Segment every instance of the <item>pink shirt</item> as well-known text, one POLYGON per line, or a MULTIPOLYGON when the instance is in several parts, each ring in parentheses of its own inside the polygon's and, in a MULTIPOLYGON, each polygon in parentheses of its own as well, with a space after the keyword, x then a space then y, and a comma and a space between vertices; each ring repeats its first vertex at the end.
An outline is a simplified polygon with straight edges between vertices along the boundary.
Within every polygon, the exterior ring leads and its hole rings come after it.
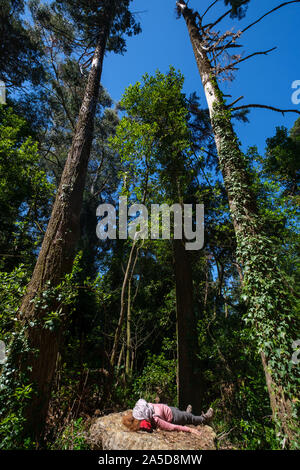
POLYGON ((153 416, 153 419, 158 428, 169 431, 177 431, 190 432, 193 430, 192 429, 186 426, 177 425, 172 423, 173 416, 172 411, 169 406, 168 406, 164 404, 156 404, 150 403, 153 407, 155 412, 155 416, 153 416))

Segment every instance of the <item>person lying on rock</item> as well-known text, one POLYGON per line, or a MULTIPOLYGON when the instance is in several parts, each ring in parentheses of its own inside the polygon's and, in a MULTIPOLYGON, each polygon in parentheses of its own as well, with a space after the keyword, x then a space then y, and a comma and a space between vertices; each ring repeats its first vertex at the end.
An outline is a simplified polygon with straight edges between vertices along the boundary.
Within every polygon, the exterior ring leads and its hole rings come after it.
POLYGON ((192 414, 192 409, 191 405, 188 406, 186 411, 182 411, 175 407, 172 407, 165 404, 157 403, 148 403, 143 399, 139 399, 132 411, 123 416, 122 421, 127 428, 132 431, 140 431, 152 432, 154 428, 170 431, 178 431, 189 432, 198 435, 202 435, 197 429, 186 426, 186 425, 191 424, 196 426, 202 424, 206 424, 213 418, 213 409, 211 408, 204 414, 200 416, 196 416, 192 414))

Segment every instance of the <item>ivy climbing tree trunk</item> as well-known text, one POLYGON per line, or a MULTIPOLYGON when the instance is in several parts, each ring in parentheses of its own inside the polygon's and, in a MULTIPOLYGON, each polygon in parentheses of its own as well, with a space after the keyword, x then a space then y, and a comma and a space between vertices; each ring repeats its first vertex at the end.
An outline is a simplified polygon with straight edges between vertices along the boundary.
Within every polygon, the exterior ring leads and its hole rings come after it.
POLYGON ((100 33, 96 46, 89 76, 72 143, 64 169, 52 212, 33 274, 19 312, 19 317, 22 324, 26 325, 26 336, 30 349, 36 351, 29 354, 25 361, 21 360, 21 369, 28 374, 28 382, 34 385, 34 392, 30 401, 26 402, 24 413, 26 420, 24 427, 24 435, 31 435, 38 441, 43 431, 49 403, 51 388, 62 331, 62 322, 54 331, 47 329, 43 323, 44 314, 55 311, 57 307, 56 299, 45 310, 39 308, 37 300, 41 293, 58 285, 66 274, 72 270, 76 246, 79 236, 79 223, 88 161, 92 145, 94 118, 99 91, 103 61, 109 29, 108 27, 100 33))
POLYGON ((186 22, 197 65, 205 93, 208 106, 221 168, 227 193, 237 241, 238 255, 244 271, 244 291, 248 304, 247 322, 251 326, 253 337, 261 357, 270 399, 271 409, 283 442, 292 442, 294 438, 294 425, 292 415, 291 398, 293 394, 293 380, 291 370, 290 297, 283 285, 281 275, 277 266, 277 255, 275 243, 268 239, 263 223, 261 222, 255 196, 251 186, 251 181, 244 155, 240 149, 237 136, 232 127, 230 110, 226 105, 216 79, 215 71, 210 62, 207 52, 207 45, 204 43, 199 25, 199 14, 188 8, 185 1, 181 0, 177 4, 186 22))

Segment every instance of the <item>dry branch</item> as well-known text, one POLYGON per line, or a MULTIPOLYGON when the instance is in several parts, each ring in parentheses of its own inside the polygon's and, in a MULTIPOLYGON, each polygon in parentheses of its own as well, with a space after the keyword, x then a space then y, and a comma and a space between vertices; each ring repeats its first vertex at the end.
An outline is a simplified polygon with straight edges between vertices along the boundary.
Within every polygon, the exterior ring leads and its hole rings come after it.
POLYGON ((295 3, 300 3, 300 0, 293 0, 291 1, 285 2, 279 5, 273 9, 269 11, 262 16, 254 22, 249 25, 244 29, 242 30, 242 34, 243 33, 258 23, 263 19, 270 14, 287 5, 295 3))
POLYGON ((284 115, 285 113, 289 113, 293 112, 299 114, 300 116, 300 111, 292 109, 284 110, 270 106, 258 104, 252 104, 248 105, 244 105, 239 107, 233 108, 230 109, 233 111, 235 111, 243 109, 254 108, 258 108, 267 109, 278 112, 282 113, 284 115))

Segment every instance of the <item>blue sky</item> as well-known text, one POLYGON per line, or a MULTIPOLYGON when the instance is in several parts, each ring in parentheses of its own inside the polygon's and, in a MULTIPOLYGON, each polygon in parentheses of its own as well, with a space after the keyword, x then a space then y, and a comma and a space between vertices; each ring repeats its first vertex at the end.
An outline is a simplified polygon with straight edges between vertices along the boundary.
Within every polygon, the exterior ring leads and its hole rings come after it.
MULTIPOLYGON (((184 74, 186 79, 184 91, 188 94, 194 91, 200 96, 202 104, 206 105, 201 83, 184 20, 175 18, 175 0, 134 0, 130 9, 135 12, 141 12, 137 16, 141 23, 143 31, 139 36, 127 39, 127 52, 124 56, 108 54, 104 64, 102 83, 114 100, 119 100, 126 87, 139 80, 145 72, 153 73, 158 69, 165 73, 171 64, 184 74)), ((246 55, 256 51, 267 50, 277 45, 277 50, 266 56, 254 57, 241 65, 234 81, 221 83, 222 92, 232 95, 232 101, 242 95, 246 98, 240 104, 264 104, 286 109, 300 109, 300 105, 294 105, 291 100, 292 92, 291 84, 296 80, 300 80, 300 65, 299 58, 300 2, 285 7, 266 18, 256 26, 245 33, 240 42, 244 46, 243 50, 246 55)), ((244 150, 250 145, 257 145, 260 151, 264 151, 266 138, 274 136, 276 126, 285 126, 290 128, 299 116, 295 113, 283 115, 267 110, 252 110, 249 116, 250 124, 236 123, 236 129, 244 150)), ((280 4, 282 0, 251 0, 246 17, 241 21, 228 19, 220 24, 223 30, 234 28, 235 30, 242 29, 269 10, 280 4)), ((207 18, 209 20, 215 19, 226 11, 223 0, 211 10, 207 18)), ((213 1, 210 0, 190 0, 190 7, 202 11, 213 1)))

